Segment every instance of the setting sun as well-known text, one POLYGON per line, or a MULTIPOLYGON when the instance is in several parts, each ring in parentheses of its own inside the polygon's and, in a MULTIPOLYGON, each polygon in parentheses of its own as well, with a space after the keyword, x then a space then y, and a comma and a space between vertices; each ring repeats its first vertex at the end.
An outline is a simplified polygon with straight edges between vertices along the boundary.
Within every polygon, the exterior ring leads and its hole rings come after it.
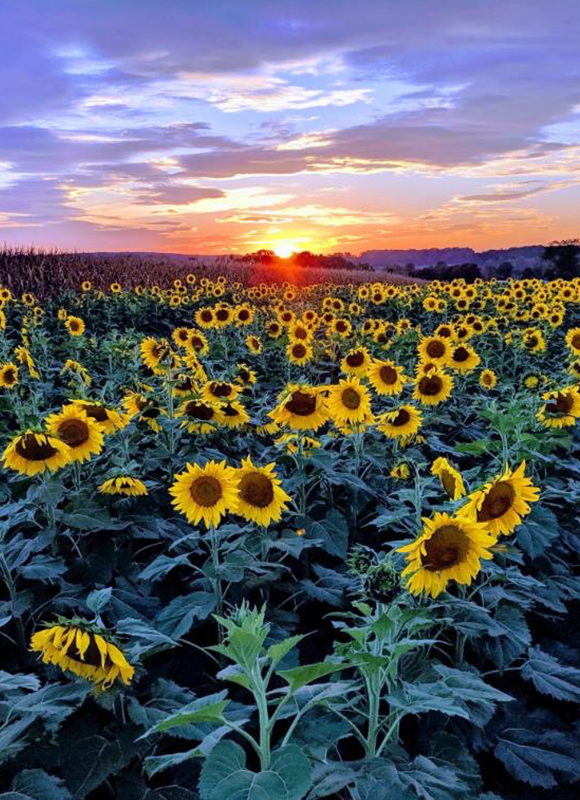
POLYGON ((272 249, 277 256, 281 258, 289 258, 295 251, 295 247, 292 243, 286 242, 278 242, 272 246, 272 249))

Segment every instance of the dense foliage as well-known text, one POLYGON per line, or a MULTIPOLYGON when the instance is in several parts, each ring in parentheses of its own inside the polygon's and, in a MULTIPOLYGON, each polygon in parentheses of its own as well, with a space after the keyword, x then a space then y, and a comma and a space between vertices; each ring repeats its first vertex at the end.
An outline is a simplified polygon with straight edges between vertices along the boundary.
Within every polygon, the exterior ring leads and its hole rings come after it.
POLYGON ((0 430, 3 467, 0 473, 0 636, 0 785, 7 800, 102 800, 269 800, 492 800, 574 796, 580 776, 578 759, 580 679, 577 625, 580 475, 576 419, 580 417, 580 281, 394 284, 254 285, 191 274, 157 286, 114 283, 103 291, 77 273, 78 289, 48 300, 0 288, 0 430))

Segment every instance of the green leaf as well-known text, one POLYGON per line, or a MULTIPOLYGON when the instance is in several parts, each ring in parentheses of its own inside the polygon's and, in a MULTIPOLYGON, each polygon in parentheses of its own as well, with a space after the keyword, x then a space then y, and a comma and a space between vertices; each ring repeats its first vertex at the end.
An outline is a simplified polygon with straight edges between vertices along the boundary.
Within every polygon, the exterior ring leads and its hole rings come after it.
POLYGON ((40 687, 40 682, 37 676, 33 675, 17 673, 18 674, 11 674, 0 670, 0 692, 9 692, 21 689, 24 689, 30 691, 37 691, 40 687))
POLYGON ((580 763, 578 759, 577 743, 565 733, 557 730, 528 730, 524 728, 511 727, 504 730, 498 740, 495 750, 495 755, 503 764, 511 775, 519 780, 534 786, 538 786, 549 789, 560 785, 560 776, 564 776, 567 782, 580 779, 580 763))
POLYGON ((532 558, 536 558, 544 553, 556 538, 558 537, 559 531, 558 521, 554 513, 549 509, 540 505, 533 506, 532 512, 517 530, 517 539, 518 543, 527 554, 532 558))
POLYGON ((33 800, 69 800, 71 795, 67 788, 63 785, 63 780, 40 769, 29 769, 21 772, 17 775, 12 784, 11 788, 13 792, 19 792, 33 800))
POLYGON ((223 725, 206 736, 197 747, 180 753, 168 754, 160 756, 151 756, 146 758, 144 764, 145 770, 150 777, 166 769, 181 764, 190 759, 202 757, 207 757, 220 740, 227 734, 231 732, 231 728, 227 725, 223 725))
POLYGON ((567 700, 573 702, 580 702, 580 670, 574 667, 561 665, 558 660, 544 652, 539 648, 529 648, 528 653, 528 660, 521 670, 522 678, 532 682, 538 691, 551 696, 559 700, 567 700))
POLYGON ((286 670, 282 670, 276 673, 289 684, 290 690, 293 693, 302 687, 322 677, 344 669, 344 665, 328 662, 320 662, 286 670))
POLYGON ((306 637, 303 635, 297 635, 288 638, 281 642, 276 643, 270 646, 267 651, 267 655, 270 659, 274 667, 277 664, 301 641, 306 637))
POLYGON ((311 785, 311 769, 307 758, 297 745, 289 745, 276 751, 272 754, 270 766, 267 770, 256 773, 247 769, 245 752, 238 744, 228 741, 217 744, 205 761, 200 775, 199 788, 201 800, 260 800, 300 800, 304 797, 311 785))
POLYGON ((177 712, 167 717, 156 725, 145 734, 146 736, 152 733, 165 731, 175 727, 187 725, 192 723, 213 722, 217 723, 225 721, 223 713, 230 701, 226 699, 227 695, 227 689, 223 691, 194 700, 193 702, 183 707, 177 712))
POLYGON ((112 587, 108 587, 98 590, 92 591, 87 598, 86 603, 87 607, 97 615, 108 603, 111 597, 112 591, 112 587))

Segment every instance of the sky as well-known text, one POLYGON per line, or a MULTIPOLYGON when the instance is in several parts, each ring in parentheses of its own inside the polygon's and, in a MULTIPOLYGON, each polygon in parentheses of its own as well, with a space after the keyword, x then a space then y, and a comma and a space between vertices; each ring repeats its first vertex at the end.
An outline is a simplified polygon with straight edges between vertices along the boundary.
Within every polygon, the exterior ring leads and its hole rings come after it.
POLYGON ((540 243, 580 234, 580 0, 202 0, 0 0, 0 242, 89 251, 131 250, 205 254, 245 253, 268 247, 283 255, 293 250, 358 253, 370 249, 470 246, 477 250, 540 243))

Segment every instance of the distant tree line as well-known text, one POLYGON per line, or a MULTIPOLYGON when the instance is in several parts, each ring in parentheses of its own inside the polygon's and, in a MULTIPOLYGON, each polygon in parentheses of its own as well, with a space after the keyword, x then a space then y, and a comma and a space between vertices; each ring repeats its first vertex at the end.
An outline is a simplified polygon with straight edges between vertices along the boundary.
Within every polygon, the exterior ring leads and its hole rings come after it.
POLYGON ((375 271, 369 263, 356 263, 339 254, 315 254, 306 250, 292 254, 288 259, 283 259, 276 255, 274 251, 266 249, 262 249, 239 257, 239 261, 255 263, 265 266, 280 266, 288 264, 302 268, 308 268, 342 270, 375 271))

